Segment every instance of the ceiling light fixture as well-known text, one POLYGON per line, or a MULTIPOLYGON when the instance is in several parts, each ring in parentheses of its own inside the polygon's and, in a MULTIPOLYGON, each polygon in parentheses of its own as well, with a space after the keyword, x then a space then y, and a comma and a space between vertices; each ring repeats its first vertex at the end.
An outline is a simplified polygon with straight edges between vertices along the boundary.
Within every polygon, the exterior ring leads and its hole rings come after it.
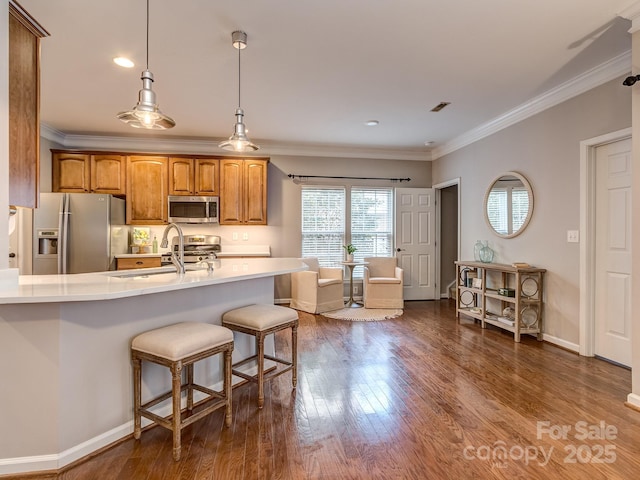
POLYGON ((117 118, 129 125, 135 128, 156 129, 167 129, 175 127, 175 121, 171 118, 161 112, 156 101, 156 96, 152 89, 154 78, 152 73, 149 69, 149 0, 147 0, 146 39, 146 68, 141 74, 141 79, 143 82, 143 87, 139 92, 139 99, 137 104, 130 110, 118 113, 117 118))
POLYGON ((246 127, 243 122, 244 112, 241 107, 240 97, 241 87, 240 51, 247 47, 247 33, 240 31, 234 31, 232 34, 232 44, 238 51, 238 107, 235 113, 236 121, 233 135, 228 140, 221 142, 218 146, 225 150, 240 152, 258 151, 259 147, 251 142, 246 135, 246 127))
POLYGON ((377 120, 369 120, 365 122, 366 127, 367 126, 375 126, 379 125, 379 121, 377 120))

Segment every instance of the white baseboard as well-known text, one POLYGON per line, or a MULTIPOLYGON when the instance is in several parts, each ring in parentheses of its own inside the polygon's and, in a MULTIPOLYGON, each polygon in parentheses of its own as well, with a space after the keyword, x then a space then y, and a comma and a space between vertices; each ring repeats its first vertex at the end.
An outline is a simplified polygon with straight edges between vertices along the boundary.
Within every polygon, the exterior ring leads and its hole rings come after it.
MULTIPOLYGON (((57 454, 0 459, 0 475, 9 475, 60 469, 133 433, 133 419, 106 432, 57 454)), ((171 411, 171 405, 168 399, 166 405, 152 409, 155 414, 166 417, 171 411)), ((249 375, 255 375, 257 371, 257 365, 251 365, 240 369, 249 375)), ((213 385, 208 386, 209 389, 218 391, 222 389, 222 380, 213 385)), ((194 395, 195 402, 205 398, 205 394, 195 390, 194 395)), ((274 362, 265 359, 265 370, 278 365, 274 362)), ((233 385, 244 381, 241 377, 232 376, 233 385)), ((142 417, 142 427, 149 425, 152 421, 142 417)), ((183 398, 183 407, 186 407, 186 398, 183 398)))
POLYGON ((629 393, 627 399, 627 403, 634 407, 638 409, 640 409, 640 395, 635 394, 633 393, 629 393))
POLYGON ((543 340, 561 347, 579 354, 579 345, 551 335, 547 334, 543 334, 543 340))

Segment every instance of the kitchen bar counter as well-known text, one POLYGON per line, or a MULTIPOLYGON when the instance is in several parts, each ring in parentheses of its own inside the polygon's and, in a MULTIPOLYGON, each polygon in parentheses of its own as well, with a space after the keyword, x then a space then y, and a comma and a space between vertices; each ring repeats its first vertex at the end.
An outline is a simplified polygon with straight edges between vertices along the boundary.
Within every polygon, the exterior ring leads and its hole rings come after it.
POLYGON ((201 286, 232 282, 255 278, 268 277, 305 269, 304 264, 297 259, 289 258, 227 258, 219 260, 220 268, 216 268, 212 274, 208 273, 205 265, 198 264, 196 269, 188 270, 184 276, 177 275, 173 266, 148 269, 124 270, 109 272, 63 275, 45 275, 21 276, 17 287, 0 290, 0 304, 91 301, 112 299, 150 294, 201 286))
MULTIPOLYGON (((189 271, 182 277, 172 272, 173 267, 71 275, 21 276, 17 287, 3 286, 0 292, 0 364, 4 365, 0 379, 3 386, 0 396, 0 429, 11 434, 0 435, 0 475, 59 469, 129 435, 133 431, 132 370, 130 360, 130 342, 138 333, 184 321, 194 321, 219 324, 225 311, 256 303, 274 303, 274 276, 306 269, 305 265, 297 259, 275 258, 221 259, 221 267, 211 275, 205 270, 189 271)), ((165 368, 151 365, 143 370, 143 400, 170 389, 170 376, 165 368)), ((220 361, 214 360, 195 366, 196 382, 217 388, 222 379, 220 361)), ((237 362, 253 354, 256 345, 252 336, 235 334, 233 360, 237 362)), ((264 345, 269 354, 274 353, 273 338, 268 338, 264 345)), ((170 407, 163 405, 157 407, 162 414, 170 407)))

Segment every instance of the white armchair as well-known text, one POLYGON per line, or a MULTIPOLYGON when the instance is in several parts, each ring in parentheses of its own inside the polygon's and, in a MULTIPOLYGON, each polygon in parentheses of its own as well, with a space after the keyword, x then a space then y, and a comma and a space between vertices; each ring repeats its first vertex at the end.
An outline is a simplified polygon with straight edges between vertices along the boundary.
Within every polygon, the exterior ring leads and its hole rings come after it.
POLYGON ((364 267, 363 291, 364 308, 404 308, 403 295, 403 270, 397 266, 397 259, 394 257, 365 257, 364 261, 370 263, 364 267))
POLYGON ((291 273, 291 291, 292 297, 290 307, 299 310, 311 313, 319 313, 344 308, 343 283, 343 267, 320 267, 317 258, 302 258, 301 260, 309 266, 309 270, 291 273))

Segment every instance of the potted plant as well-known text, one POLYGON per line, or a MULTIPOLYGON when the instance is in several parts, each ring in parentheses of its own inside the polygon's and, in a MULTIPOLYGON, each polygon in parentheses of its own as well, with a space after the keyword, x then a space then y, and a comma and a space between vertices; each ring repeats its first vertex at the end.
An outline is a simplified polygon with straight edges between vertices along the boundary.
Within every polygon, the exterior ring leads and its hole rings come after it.
POLYGON ((353 244, 349 244, 347 245, 343 245, 343 247, 347 253, 346 258, 346 262, 353 262, 353 255, 357 250, 357 249, 353 244))

